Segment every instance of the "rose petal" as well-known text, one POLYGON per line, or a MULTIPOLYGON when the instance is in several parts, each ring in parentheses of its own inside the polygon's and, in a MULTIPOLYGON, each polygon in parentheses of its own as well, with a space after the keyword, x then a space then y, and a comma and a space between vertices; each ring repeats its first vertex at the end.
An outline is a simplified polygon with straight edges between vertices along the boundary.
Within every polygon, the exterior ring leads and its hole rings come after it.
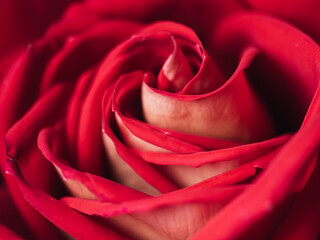
POLYGON ((252 63, 253 69, 248 68, 248 74, 251 75, 251 81, 257 87, 259 94, 264 100, 269 109, 276 118, 276 122, 281 131, 296 131, 302 123, 318 85, 319 81, 318 75, 319 71, 318 61, 320 49, 309 37, 290 25, 272 17, 268 17, 257 14, 243 13, 229 18, 221 24, 220 29, 213 38, 217 49, 221 50, 225 56, 239 52, 242 47, 255 45, 262 53, 261 57, 252 63))
POLYGON ((87 200, 83 200, 75 198, 64 198, 63 201, 71 207, 90 215, 98 215, 110 218, 111 217, 125 214, 129 214, 151 226, 161 233, 167 235, 169 239, 183 239, 190 238, 218 209, 230 199, 242 191, 243 187, 232 187, 226 188, 181 190, 157 197, 147 198, 139 200, 115 204, 102 203, 97 201, 87 200))
POLYGON ((0 239, 12 239, 8 237, 11 236, 14 240, 14 235, 17 239, 19 237, 17 236, 22 236, 30 238, 32 238, 32 234, 30 233, 26 227, 26 225, 14 203, 12 198, 11 198, 9 190, 2 184, 0 186, 0 213, 1 211, 0 220, 0 239))
POLYGON ((61 132, 61 129, 46 128, 41 131, 38 138, 38 145, 40 150, 47 160, 51 162, 56 167, 63 179, 65 183, 73 194, 73 195, 81 198, 94 199, 98 199, 101 201, 120 202, 143 197, 146 197, 146 195, 117 183, 101 177, 84 172, 78 171, 74 169, 67 165, 65 161, 54 154, 53 149, 55 144, 61 144, 61 134, 58 133, 61 132))
MULTIPOLYGON (((179 44, 188 55, 188 61, 193 58, 196 58, 196 66, 200 65, 198 72, 196 73, 194 77, 184 81, 185 85, 181 84, 180 88, 175 90, 180 90, 181 88, 180 94, 200 94, 209 92, 214 90, 221 86, 225 82, 225 78, 222 73, 214 62, 204 49, 201 42, 196 35, 193 30, 183 25, 176 23, 166 21, 162 21, 164 22, 155 23, 142 29, 141 31, 136 34, 146 36, 160 32, 170 32, 179 44)), ((186 66, 186 63, 182 64, 186 66)), ((190 73, 186 75, 191 75, 190 73)))
MULTIPOLYGON (((139 145, 138 149, 144 148, 145 149, 151 149, 154 151, 163 151, 163 148, 172 151, 184 153, 188 153, 202 151, 203 149, 179 140, 166 134, 162 134, 148 126, 143 124, 135 126, 133 122, 129 131, 124 124, 125 123, 130 124, 130 119, 126 118, 123 114, 129 115, 134 115, 138 116, 141 115, 141 104, 140 99, 142 79, 140 78, 129 78, 132 76, 128 76, 120 79, 117 83, 114 90, 112 109, 115 115, 118 126, 122 136, 123 142, 132 147, 134 145, 139 145), (130 131, 131 130, 138 134, 133 135, 130 131)), ((143 76, 145 79, 148 75, 143 76)))
POLYGON ((55 199, 46 193, 42 191, 25 181, 15 160, 9 159, 7 162, 7 173, 15 177, 22 193, 24 198, 39 212, 60 228, 72 236, 78 239, 88 239, 93 237, 95 239, 125 239, 125 238, 104 226, 81 214, 73 210, 58 200, 55 199), (74 224, 75 220, 77 222, 77 226, 75 228, 74 224))
POLYGON ((68 144, 68 148, 70 153, 69 155, 70 159, 69 158, 69 163, 76 167, 77 165, 77 144, 79 117, 81 113, 81 109, 87 90, 90 86, 93 76, 94 78, 95 71, 92 69, 88 69, 90 70, 84 72, 79 78, 75 88, 69 102, 68 107, 66 119, 66 136, 68 144))
POLYGON ((188 62, 187 58, 184 55, 180 47, 173 37, 172 39, 174 46, 173 52, 172 52, 164 63, 158 76, 157 85, 158 88, 165 91, 176 92, 182 89, 188 82, 192 78, 193 74, 191 67, 188 62))
POLYGON ((74 35, 69 35, 67 39, 65 39, 63 47, 51 60, 47 66, 41 84, 42 92, 54 83, 62 81, 74 81, 78 77, 80 73, 98 63, 106 54, 111 49, 118 43, 130 36, 130 34, 138 28, 138 24, 124 21, 110 21, 106 22, 102 22, 80 34, 74 35), (117 31, 119 28, 127 30, 125 31, 117 31))
POLYGON ((235 185, 247 182, 250 182, 250 178, 251 178, 259 174, 259 170, 264 169, 267 167, 273 156, 274 156, 280 151, 278 150, 256 160, 240 166, 236 168, 214 176, 200 182, 192 185, 187 188, 206 188, 220 186, 224 186, 235 185))
POLYGON ((147 122, 160 127, 203 136, 248 142, 252 142, 270 137, 273 133, 271 121, 264 108, 249 85, 242 71, 246 68, 253 58, 257 53, 255 49, 248 49, 244 54, 242 60, 233 76, 221 88, 207 94, 191 96, 192 95, 176 95, 161 91, 150 87, 146 84, 142 84, 142 101, 144 116, 147 122))
MULTIPOLYGON (((5 137, 5 142, 7 149, 7 155, 11 157, 19 156, 20 164, 21 167, 24 171, 27 179, 41 189, 45 189, 47 191, 54 191, 58 196, 61 190, 61 185, 56 181, 53 168, 44 161, 35 145, 37 131, 44 126, 60 119, 61 115, 64 111, 63 104, 67 101, 70 90, 70 85, 58 85, 37 101, 37 103, 29 110, 27 114, 13 125, 7 133, 5 137), (37 170, 41 168, 41 172, 37 170), (45 112, 48 114, 43 114, 45 112)), ((17 207, 34 234, 40 238, 49 235, 53 238, 58 238, 62 236, 51 223, 47 221, 22 198, 21 193, 16 184, 15 180, 7 175, 4 176, 7 178, 7 183, 17 207)))
POLYGON ((319 160, 318 165, 309 180, 306 186, 299 195, 296 200, 293 206, 292 206, 283 223, 280 227, 276 235, 275 240, 283 239, 287 240, 292 239, 315 239, 319 236, 320 230, 320 204, 319 206, 320 198, 319 186, 320 178, 320 173, 319 160))
MULTIPOLYGON (((320 115, 318 114, 312 121, 299 131, 279 153, 272 162, 268 169, 256 183, 256 184, 246 191, 238 198, 236 199, 225 208, 203 228, 197 234, 194 239, 202 239, 208 237, 220 239, 232 238, 245 235, 247 229, 251 228, 265 217, 274 218, 274 208, 278 206, 297 190, 297 185, 301 185, 301 175, 304 180, 310 176, 310 170, 314 165, 315 159, 320 143, 320 124, 319 126, 320 115), (212 232, 213 225, 217 231, 212 232), (225 229, 232 229, 232 231, 225 231, 225 229), (290 161, 284 161, 284 159, 290 159, 290 161)), ((270 233, 272 225, 275 228, 276 220, 270 225, 263 224, 267 229, 251 232, 257 238, 262 237, 265 231, 270 233)))
POLYGON ((282 1, 272 0, 267 2, 259 0, 245 0, 253 9, 269 13, 273 15, 279 16, 293 23, 304 31, 309 35, 314 37, 316 41, 320 41, 320 35, 318 30, 320 26, 320 20, 318 17, 318 10, 320 7, 319 1, 315 0, 302 1, 300 0, 294 0, 289 3, 286 1, 282 1))
MULTIPOLYGON (((239 160, 241 160, 241 164, 250 160, 260 158, 267 152, 272 152, 288 140, 289 136, 283 136, 272 140, 259 143, 222 150, 209 152, 201 151, 196 151, 192 155, 189 151, 183 154, 161 153, 165 150, 147 143, 148 148, 153 152, 140 151, 142 149, 132 150, 137 153, 146 161, 161 165, 162 172, 180 186, 185 187, 202 181, 210 177, 235 168, 239 165, 239 160), (225 161, 220 163, 208 164, 205 159, 211 161, 225 161), (183 165, 197 167, 204 165, 203 167, 197 168, 190 168, 183 165), (154 150, 161 150, 156 152, 154 150)), ((143 74, 133 73, 124 76, 119 80, 113 92, 113 103, 112 108, 116 115, 116 119, 121 132, 123 141, 131 147, 133 142, 135 147, 139 147, 139 139, 135 137, 131 134, 130 137, 134 137, 134 139, 128 139, 128 132, 124 130, 123 125, 121 125, 120 118, 123 120, 123 116, 120 112, 125 110, 121 108, 127 109, 126 114, 130 116, 138 114, 139 100, 135 100, 139 95, 139 86, 142 80, 143 74)), ((145 184, 135 182, 139 179, 133 172, 129 173, 130 168, 123 163, 116 152, 112 156, 110 162, 116 174, 118 181, 140 190, 150 192, 145 184)), ((112 151, 110 142, 106 146, 108 151, 112 151)), ((175 139, 166 138, 172 145, 175 139)), ((144 134, 143 139, 149 138, 146 135, 147 132, 143 132, 144 134)), ((160 146, 166 145, 166 143, 160 143, 160 146)), ((144 144, 142 148, 147 148, 144 144)), ((170 146, 171 150, 175 146, 170 146)))
POLYGON ((228 149, 224 149, 212 151, 200 152, 188 154, 166 153, 162 152, 158 152, 158 153, 136 150, 133 151, 145 160, 145 161, 156 164, 165 165, 181 165, 195 167, 200 167, 208 163, 213 163, 218 162, 236 160, 234 159, 240 160, 239 164, 242 164, 265 154, 273 150, 287 142, 290 139, 291 135, 287 134, 268 140, 251 144, 247 144, 228 149))
POLYGON ((28 2, 15 1, 1 1, 0 8, 2 13, 0 17, 0 27, 1 31, 0 40, 0 56, 2 58, 11 51, 15 51, 15 47, 24 48, 31 42, 43 34, 43 33, 48 26, 60 16, 64 9, 74 1, 70 0, 64 1, 59 0, 54 2, 48 1, 41 1, 41 2, 34 0, 28 2))
MULTIPOLYGON (((113 115, 111 109, 112 102, 112 98, 109 97, 113 91, 114 87, 110 87, 105 93, 105 97, 103 102, 104 116, 103 128, 104 132, 103 137, 106 150, 109 157, 110 165, 116 167, 113 172, 117 173, 114 175, 120 179, 125 180, 125 178, 121 177, 127 175, 128 181, 128 185, 131 180, 138 180, 138 182, 132 184, 139 186, 141 184, 146 187, 149 185, 147 185, 136 178, 137 174, 141 176, 146 182, 157 189, 161 192, 168 192, 178 189, 175 185, 168 180, 152 166, 147 163, 141 159, 129 149, 124 146, 119 140, 116 136, 111 127, 114 126, 114 122, 113 115), (120 155, 121 159, 116 156, 120 155), (124 160, 126 164, 122 164, 124 160), (124 166, 129 165, 126 167, 124 166)), ((144 75, 140 72, 134 72, 129 74, 129 78, 135 77, 141 79, 144 75)), ((139 188, 140 190, 144 188, 139 188)))
POLYGON ((3 239, 21 240, 23 239, 21 238, 16 234, 12 231, 0 224, 0 238, 3 239))
POLYGON ((217 175, 222 174, 236 168, 240 165, 254 160, 258 160, 266 158, 270 160, 279 147, 287 141, 289 137, 284 135, 283 137, 264 142, 257 144, 246 145, 229 149, 225 149, 207 152, 201 152, 190 154, 160 153, 149 152, 137 150, 135 151, 144 161, 160 165, 158 168, 164 172, 168 178, 175 182, 178 186, 183 187, 189 186, 203 181, 217 175))

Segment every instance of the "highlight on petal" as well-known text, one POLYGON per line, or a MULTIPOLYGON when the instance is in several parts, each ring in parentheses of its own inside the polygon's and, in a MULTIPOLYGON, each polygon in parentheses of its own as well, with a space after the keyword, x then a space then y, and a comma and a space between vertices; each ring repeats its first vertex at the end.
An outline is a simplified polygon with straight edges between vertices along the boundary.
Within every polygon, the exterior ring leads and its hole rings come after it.
POLYGON ((192 78, 193 74, 191 67, 188 61, 185 56, 184 56, 180 47, 177 43, 173 37, 172 40, 174 47, 173 51, 166 60, 162 67, 160 72, 158 76, 157 84, 157 88, 165 91, 176 92, 182 89, 188 82, 192 78))
POLYGON ((59 134, 63 129, 58 127, 56 128, 48 128, 44 129, 39 133, 38 140, 38 145, 39 149, 48 161, 50 161, 55 167, 65 183, 72 195, 80 198, 91 199, 98 199, 101 201, 116 202, 120 202, 138 198, 147 197, 147 195, 129 188, 105 178, 88 173, 79 171, 71 167, 69 163, 55 155, 54 150, 57 146, 57 144, 61 144, 61 135, 59 134))
MULTIPOLYGON (((173 184, 183 187, 198 183, 204 180, 233 169, 256 158, 263 158, 268 151, 274 152, 288 140, 288 135, 266 142, 240 147, 237 151, 217 149, 240 145, 244 142, 254 142, 269 138, 274 135, 273 123, 263 104, 248 81, 245 71, 259 52, 256 48, 248 48, 244 51, 237 68, 231 77, 225 82, 224 77, 202 47, 201 43, 192 30, 170 22, 160 22, 146 27, 112 51, 100 68, 99 79, 112 79, 118 83, 109 86, 110 90, 105 93, 105 102, 110 102, 102 107, 105 112, 103 123, 103 138, 110 165, 117 181, 134 188, 152 195, 157 195, 148 183, 156 181, 148 174, 138 169, 140 164, 150 169, 165 182, 173 181, 173 184), (188 68, 187 60, 192 67, 193 75, 184 86, 170 90, 164 70, 170 62, 170 59, 181 60, 181 64, 188 68), (206 149, 191 140, 192 136, 200 140, 199 144, 207 139, 221 139, 220 146, 210 150, 218 150, 218 155, 214 151, 206 153, 206 149), (157 89, 160 80, 167 86, 161 90, 157 89), (194 87, 198 84, 205 86, 207 81, 213 84, 206 87, 194 87), (196 89, 197 95, 192 95, 188 89, 196 89), (153 60, 142 63, 147 56, 153 60), (163 45, 159 51, 156 47, 159 43, 163 45), (122 76, 115 79, 120 73, 120 69, 122 76)), ((178 67, 172 69, 172 76, 176 76, 178 67)), ((168 191, 170 184, 162 190, 168 191)))
POLYGON ((282 136, 284 137, 276 138, 271 141, 267 141, 256 144, 250 144, 228 149, 224 149, 212 151, 189 154, 166 153, 158 152, 158 153, 136 150, 137 154, 144 160, 153 164, 157 164, 159 169, 160 169, 167 174, 165 175, 179 186, 184 187, 191 186, 219 175, 224 176, 224 173, 234 170, 240 170, 242 165, 251 161, 265 159, 270 161, 274 155, 279 149, 291 136, 282 136))
POLYGON ((102 203, 97 201, 73 198, 64 198, 62 199, 67 205, 84 213, 91 215, 98 215, 109 219, 115 216, 125 216, 128 214, 152 227, 158 232, 165 235, 170 239, 184 239, 189 238, 207 221, 225 204, 245 188, 244 186, 220 188, 187 189, 181 190, 156 197, 135 200, 118 204, 102 203))
MULTIPOLYGON (((273 234, 279 221, 274 210, 288 211, 290 216, 310 216, 311 208, 305 205, 315 206, 315 211, 319 212, 315 202, 310 199, 318 180, 313 172, 316 163, 320 139, 319 117, 319 87, 314 97, 319 81, 319 47, 299 32, 275 19, 251 14, 227 19, 219 30, 213 38, 217 53, 225 51, 241 57, 235 60, 231 74, 226 74, 214 60, 219 54, 210 56, 194 32, 181 24, 161 21, 141 28, 140 24, 129 21, 105 21, 100 19, 112 16, 113 10, 134 19, 154 13, 156 5, 162 6, 159 0, 136 12, 127 7, 133 3, 112 5, 94 0, 72 8, 66 17, 70 22, 61 22, 49 31, 44 41, 31 48, 35 55, 48 47, 48 52, 42 56, 45 68, 41 65, 35 72, 29 71, 29 64, 36 66, 30 53, 25 54, 17 64, 17 73, 12 69, 12 82, 27 86, 30 81, 41 88, 32 89, 32 96, 22 108, 18 108, 22 98, 10 97, 10 90, 0 97, 1 101, 7 97, 9 105, 3 108, 9 115, 5 128, 20 118, 6 134, 9 159, 5 168, 16 187, 15 196, 21 193, 28 204, 53 223, 36 224, 44 219, 24 213, 25 218, 32 221, 33 228, 38 230, 47 224, 55 231, 56 226, 77 239, 182 239, 232 239, 246 236, 248 230, 257 227, 251 234, 263 235, 266 229, 273 234), (293 119, 290 123, 301 129, 295 134, 289 133, 296 128, 281 128, 278 120, 270 116, 279 109, 293 119), (273 64, 278 65, 288 74, 273 92, 273 86, 283 76, 279 70, 271 73, 276 77, 268 79, 260 69, 266 63, 267 70, 273 64), (58 178, 50 178, 54 166, 69 191, 52 194, 48 179, 58 182, 59 190, 64 189, 58 178), (298 198, 292 209, 281 206, 300 190, 307 194, 298 198), (81 19, 77 27, 71 14, 83 14, 84 6, 89 7, 88 18, 81 19), (108 6, 105 16, 98 6, 108 6), (289 98, 284 95, 284 86, 288 86, 289 98), (25 108, 31 106, 36 99, 35 104, 27 114, 25 108), (272 100, 273 96, 268 92, 275 93, 276 101, 272 100), (69 87, 76 87, 71 95, 69 87), (230 42, 234 48, 227 49, 230 42), (288 42, 287 38, 298 40, 288 42)), ((305 225, 295 231, 301 235, 314 236, 318 230, 315 224, 305 225)), ((300 224, 287 218, 278 233, 280 237, 285 234, 290 224, 300 224)), ((12 93, 19 94, 24 89, 11 85, 12 93)), ((12 235, 3 228, 6 235, 12 235)))
MULTIPOLYGON (((153 166, 144 161, 138 156, 124 145, 117 137, 114 131, 115 119, 112 110, 112 93, 114 88, 110 87, 106 92, 103 102, 103 138, 105 146, 109 159, 109 164, 115 174, 115 176, 120 182, 125 181, 128 186, 135 188, 141 191, 146 188, 148 193, 156 194, 159 192, 169 192, 177 189, 177 187, 167 179, 153 166), (155 192, 153 188, 156 188, 157 191, 155 192), (150 184, 152 188, 150 190, 150 184)), ((141 79, 144 75, 140 72, 135 72, 122 76, 129 79, 134 78, 141 79)))
POLYGON ((196 135, 219 138, 244 142, 253 142, 268 138, 274 134, 273 129, 272 122, 262 104, 248 83, 243 71, 250 63, 252 59, 258 52, 254 49, 248 49, 243 56, 236 71, 224 85, 215 91, 205 94, 192 96, 188 95, 175 95, 155 89, 146 83, 142 84, 142 103, 144 115, 147 122, 162 128, 175 130, 196 135))
POLYGON ((202 239, 208 237, 222 239, 235 237, 240 238, 260 238, 273 233, 279 226, 280 216, 288 210, 290 201, 296 194, 301 194, 301 189, 306 183, 315 167, 315 162, 318 158, 319 138, 319 86, 319 69, 317 63, 319 59, 319 46, 313 42, 310 38, 287 24, 273 18, 254 14, 247 13, 229 18, 221 30, 220 43, 225 43, 234 41, 253 44, 259 47, 264 54, 278 63, 281 68, 287 71, 291 69, 291 78, 282 79, 291 83, 287 87, 292 91, 296 88, 296 99, 299 110, 306 112, 309 107, 307 116, 297 133, 280 150, 271 163, 254 185, 217 214, 208 224, 195 235, 194 239, 202 239), (304 66, 306 59, 312 63, 304 66), (217 231, 210 231, 214 226, 217 231), (263 36, 256 32, 264 32, 263 36), (295 41, 289 41, 285 39, 295 39, 295 41), (310 106, 310 99, 314 98, 310 106), (232 231, 225 231, 225 229, 232 229, 232 231), (296 50, 301 48, 301 52, 296 50))
MULTIPOLYGON (((255 185, 252 186, 220 212, 205 226, 195 235, 194 239, 202 239, 209 236, 220 239, 227 238, 232 238, 236 236, 246 236, 246 230, 253 227, 265 218, 272 219, 276 213, 273 210, 282 203, 289 200, 288 198, 297 191, 297 185, 300 185, 301 176, 305 175, 310 176, 309 168, 314 169, 315 158, 318 154, 317 150, 320 144, 320 128, 318 123, 320 119, 320 113, 294 136, 290 140, 281 150, 274 159, 271 164, 262 176, 257 180, 255 185), (224 231, 222 227, 232 229, 234 231, 224 231), (213 234, 212 227, 217 227, 213 234), (290 159, 290 161, 283 161, 286 159, 290 159)), ((256 235, 255 237, 263 236, 266 232, 271 233, 271 229, 279 226, 274 226, 275 222, 273 224, 263 226, 261 230, 250 233, 256 235)))
MULTIPOLYGON (((174 138, 167 134, 162 137, 163 141, 167 141, 167 143, 161 142, 161 138, 158 139, 156 135, 157 130, 150 128, 146 125, 143 127, 144 131, 140 133, 141 138, 131 132, 133 128, 126 128, 123 121, 127 123, 139 116, 140 111, 139 106, 140 101, 139 96, 140 92, 139 87, 143 78, 147 78, 149 74, 143 74, 138 72, 125 75, 119 79, 113 91, 112 97, 109 90, 105 96, 112 104, 112 109, 114 113, 114 119, 112 123, 106 117, 104 120, 105 126, 110 125, 112 129, 118 133, 126 147, 133 148, 125 150, 132 153, 130 155, 137 154, 145 161, 156 165, 168 178, 172 180, 181 187, 189 186, 237 167, 241 164, 263 157, 267 153, 276 151, 278 147, 285 143, 289 139, 290 135, 285 135, 267 141, 235 147, 231 149, 223 149, 208 152, 174 138)), ((124 184, 146 192, 154 196, 154 194, 136 173, 135 174, 129 166, 125 164, 114 149, 114 144, 110 138, 105 138, 105 146, 110 159, 109 161, 118 181, 124 184)), ((123 157, 128 158, 127 153, 119 149, 117 150, 123 152, 123 157)), ((110 111, 105 105, 106 111, 110 111)), ((112 117, 111 112, 107 116, 112 117)))

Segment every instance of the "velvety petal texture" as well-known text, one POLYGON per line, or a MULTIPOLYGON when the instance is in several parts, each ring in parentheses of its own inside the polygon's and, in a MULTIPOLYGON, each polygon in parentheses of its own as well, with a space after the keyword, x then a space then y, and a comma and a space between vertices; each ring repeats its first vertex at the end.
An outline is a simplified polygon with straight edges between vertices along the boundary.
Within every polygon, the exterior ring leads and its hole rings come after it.
POLYGON ((25 16, 28 21, 23 26, 28 26, 37 19, 43 20, 34 31, 23 30, 10 38, 0 38, 0 74, 7 72, 0 82, 0 132, 3 139, 0 143, 0 239, 113 239, 154 240, 285 239, 318 239, 320 235, 320 160, 319 156, 320 138, 320 48, 316 41, 320 35, 316 1, 264 1, 150 0, 131 1, 127 0, 88 0, 70 5, 59 21, 48 28, 45 34, 26 48, 23 44, 39 35, 69 2, 53 4, 56 10, 47 16, 42 16, 44 9, 52 8, 41 0, 27 3, 0 3, 10 10, 0 17, 8 20, 9 12, 24 14, 1 32, 18 32, 25 16), (29 5, 25 11, 19 8, 29 5))
POLYGON ((286 1, 287 0, 281 1, 273 0, 268 2, 261 0, 246 0, 246 2, 250 8, 261 11, 269 13, 285 19, 291 22, 300 28, 309 35, 313 37, 319 44, 320 40, 320 35, 319 31, 320 21, 318 17, 318 11, 320 4, 318 0, 314 0, 300 1, 302 0, 286 1))
POLYGON ((50 25, 60 17, 67 6, 76 1, 72 0, 60 0, 52 2, 47 0, 43 1, 34 0, 28 1, 5 0, 0 3, 1 12, 0 17, 0 77, 2 78, 18 54, 22 53, 27 46, 32 43, 43 34, 50 25))

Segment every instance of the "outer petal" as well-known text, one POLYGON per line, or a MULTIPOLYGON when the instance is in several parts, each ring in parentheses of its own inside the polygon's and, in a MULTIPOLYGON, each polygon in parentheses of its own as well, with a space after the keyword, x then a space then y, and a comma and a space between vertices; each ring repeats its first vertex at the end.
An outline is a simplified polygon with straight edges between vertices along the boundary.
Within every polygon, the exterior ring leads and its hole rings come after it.
MULTIPOLYGON (((39 83, 39 77, 41 73, 44 65, 56 50, 55 41, 51 42, 46 39, 32 47, 22 55, 20 57, 5 77, 0 90, 0 106, 1 110, 0 133, 2 137, 4 136, 7 131, 14 123, 16 121, 23 116, 29 107, 32 106, 33 102, 38 95, 38 88, 36 87, 39 83), (34 64, 38 67, 36 68, 29 67, 34 64)), ((43 236, 50 232, 50 236, 54 238, 56 236, 56 230, 36 212, 22 199, 15 182, 10 176, 4 175, 8 187, 19 210, 25 218, 28 225, 37 236, 43 236)), ((34 156, 35 165, 40 158, 36 153, 34 148, 29 148, 33 141, 27 141, 24 149, 26 153, 25 157, 34 156)), ((5 145, 1 142, 1 169, 4 174, 6 164, 5 162, 6 158, 5 145)), ((28 174, 37 183, 37 175, 32 174, 35 168, 30 162, 25 163, 28 174)), ((39 183, 42 187, 47 188, 50 186, 47 175, 39 183)), ((42 105, 42 110, 38 109, 32 112, 39 118, 39 112, 46 110, 48 111, 44 105, 42 105)), ((56 96, 55 94, 59 95, 59 90, 55 89, 51 94, 51 100, 56 96)), ((57 117, 58 117, 60 111, 56 111, 57 117)), ((38 177, 42 178, 41 173, 38 177)), ((50 112, 53 109, 48 108, 50 112)), ((54 116, 51 120, 55 120, 54 116)))
POLYGON ((24 198, 40 213, 42 214, 57 226, 59 227, 72 236, 78 239, 88 239, 92 238, 97 239, 126 239, 126 238, 110 230, 106 227, 71 209, 64 204, 26 182, 21 173, 17 164, 14 159, 9 159, 7 163, 7 172, 15 177, 18 183, 24 198), (76 221, 76 228, 74 222, 76 221))
POLYGON ((94 175, 86 172, 82 172, 72 168, 68 162, 60 157, 58 155, 57 149, 62 149, 62 144, 61 139, 63 136, 62 129, 48 128, 41 131, 38 137, 38 143, 39 149, 46 158, 49 161, 55 166, 68 187, 71 193, 75 196, 88 199, 99 199, 100 201, 117 202, 127 201, 129 200, 148 196, 146 195, 105 178, 94 175))
POLYGON ((311 239, 317 239, 320 235, 320 204, 319 206, 320 198, 319 184, 320 182, 320 171, 319 158, 318 160, 318 164, 315 169, 306 186, 300 194, 294 203, 286 217, 283 223, 280 227, 276 235, 275 240, 279 240, 282 239, 286 240, 311 239))
POLYGON ((207 221, 215 214, 218 209, 243 190, 243 186, 239 187, 213 188, 185 189, 162 195, 157 197, 147 198, 125 202, 118 204, 103 203, 96 201, 73 198, 64 198, 63 201, 73 208, 90 215, 100 215, 108 218, 120 215, 129 214, 152 227, 161 234, 165 234, 168 239, 188 239, 207 221))
MULTIPOLYGON (((27 115, 15 124, 8 132, 5 138, 7 150, 7 155, 11 157, 19 156, 20 161, 20 165, 24 172, 27 179, 41 189, 44 189, 49 192, 51 191, 58 195, 61 193, 61 186, 56 181, 56 177, 54 170, 51 166, 46 163, 36 147, 35 143, 37 133, 42 127, 55 121, 59 121, 61 114, 64 110, 60 105, 65 102, 70 92, 70 86, 61 85, 52 89, 48 94, 41 98, 33 108, 31 108, 27 115), (41 168, 41 172, 37 170, 41 168), (43 114, 45 112, 49 115, 43 114)), ((13 199, 17 205, 17 207, 25 219, 28 225, 36 235, 42 238, 46 236, 50 233, 48 237, 53 239, 61 236, 61 234, 47 221, 32 208, 21 197, 20 191, 17 187, 15 180, 6 174, 6 179, 13 199)), ((5 154, 1 158, 6 159, 5 154)))
MULTIPOLYGON (((225 58, 232 62, 235 58, 226 58, 240 51, 243 47, 255 45, 262 53, 261 57, 253 61, 247 72, 248 76, 269 109, 275 117, 275 121, 278 126, 278 131, 282 132, 287 131, 296 131, 306 115, 309 106, 316 91, 319 81, 319 65, 318 65, 320 49, 312 40, 312 39, 292 26, 280 20, 262 15, 247 13, 242 13, 226 19, 220 26, 220 31, 213 37, 216 48, 221 50, 225 58)), ((315 111, 310 109, 310 114, 315 111)), ((319 101, 316 97, 314 101, 319 101)))
POLYGON ((133 2, 126 0, 117 1, 117 0, 106 1, 96 0, 88 0, 85 6, 85 8, 89 9, 95 12, 100 16, 105 18, 112 17, 118 17, 142 20, 145 22, 152 22, 156 20, 169 20, 182 23, 194 29, 200 37, 204 43, 206 43, 209 35, 219 23, 220 20, 227 15, 244 8, 243 4, 237 0, 223 1, 219 1, 215 0, 211 1, 204 0, 200 0, 196 2, 193 0, 186 0, 182 2, 178 0, 140 0, 133 2))
POLYGON ((51 23, 57 19, 64 9, 74 1, 72 0, 61 1, 59 0, 54 2, 48 1, 38 1, 36 0, 28 1, 5 0, 0 2, 0 10, 1 8, 0 24, 0 80, 11 62, 12 64, 14 59, 9 56, 16 55, 18 49, 19 52, 41 35, 51 23))
POLYGON ((14 239, 14 235, 16 235, 15 237, 18 238, 18 236, 22 236, 26 238, 32 238, 32 234, 27 230, 26 224, 19 213, 18 210, 14 204, 13 200, 10 195, 10 192, 4 187, 6 186, 1 185, 0 188, 0 213, 1 211, 0 220, 0 239, 11 239, 11 237, 14 239))
POLYGON ((17 240, 22 240, 22 238, 21 238, 13 232, 7 228, 2 225, 0 225, 0 238, 6 240, 6 239, 17 240))
POLYGON ((320 145, 320 126, 318 123, 320 119, 320 114, 319 114, 295 136, 290 141, 275 158, 271 165, 256 183, 255 185, 245 192, 224 209, 203 228, 197 234, 194 238, 195 240, 205 238, 210 239, 225 239, 240 238, 249 235, 255 238, 261 238, 266 237, 265 233, 272 234, 272 229, 276 227, 274 222, 270 224, 270 218, 274 219, 275 215, 279 209, 279 205, 285 201, 288 205, 288 198, 297 191, 297 185, 301 180, 301 176, 311 174, 307 169, 314 164, 314 157, 317 153, 317 149, 320 145), (264 223, 264 226, 258 225, 260 223, 264 223), (213 227, 217 230, 212 232, 213 227), (290 161, 283 161, 286 159, 290 159, 290 161))
POLYGON ((284 1, 270 0, 272 1, 254 0, 246 0, 249 6, 256 10, 263 11, 283 18, 294 24, 302 30, 311 36, 319 43, 320 39, 320 35, 319 31, 320 25, 320 18, 318 14, 320 6, 319 1, 315 0, 310 0, 304 1, 300 0, 284 1))
MULTIPOLYGON (((300 98, 299 107, 305 112, 312 98, 314 98, 309 108, 308 113, 301 128, 293 138, 282 149, 274 159, 269 167, 253 187, 244 193, 224 209, 206 226, 193 239, 213 238, 222 239, 247 237, 258 238, 268 237, 263 233, 272 233, 277 226, 276 222, 279 221, 279 217, 290 204, 290 197, 301 190, 312 172, 317 155, 320 142, 319 88, 314 96, 319 79, 319 48, 310 38, 283 22, 271 18, 250 14, 246 14, 230 19, 227 25, 223 25, 221 31, 225 33, 226 39, 247 42, 256 44, 267 56, 271 57, 279 64, 282 69, 287 71, 294 70, 295 77, 288 79, 292 80, 290 87, 294 88, 300 86, 296 93, 300 98), (264 32, 263 38, 256 32, 264 32), (217 231, 210 231, 213 227, 217 231), (297 52, 297 48, 302 50, 297 52), (293 39, 296 41, 287 41, 293 39), (308 64, 304 65, 306 60, 308 64)), ((312 234, 319 230, 310 228, 312 234)))

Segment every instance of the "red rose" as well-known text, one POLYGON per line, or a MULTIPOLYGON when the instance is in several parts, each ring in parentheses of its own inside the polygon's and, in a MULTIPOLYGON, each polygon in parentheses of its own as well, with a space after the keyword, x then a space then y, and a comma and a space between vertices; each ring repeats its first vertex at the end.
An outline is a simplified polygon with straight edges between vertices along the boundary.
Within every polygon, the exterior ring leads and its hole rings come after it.
MULTIPOLYGON (((61 239, 71 236, 77 239, 318 239, 320 229, 319 189, 320 171, 318 151, 320 143, 319 106, 320 48, 310 37, 292 25, 277 18, 248 10, 250 5, 236 2, 194 1, 160 1, 89 1, 71 6, 60 21, 52 26, 41 39, 33 44, 17 58, 4 78, 0 89, 1 133, 5 140, 1 144, 1 198, 0 237, 6 239, 18 238, 61 239)), ((295 18, 292 10, 288 19, 308 33, 307 28, 295 18)), ((318 33, 309 31, 314 40, 318 33)))

